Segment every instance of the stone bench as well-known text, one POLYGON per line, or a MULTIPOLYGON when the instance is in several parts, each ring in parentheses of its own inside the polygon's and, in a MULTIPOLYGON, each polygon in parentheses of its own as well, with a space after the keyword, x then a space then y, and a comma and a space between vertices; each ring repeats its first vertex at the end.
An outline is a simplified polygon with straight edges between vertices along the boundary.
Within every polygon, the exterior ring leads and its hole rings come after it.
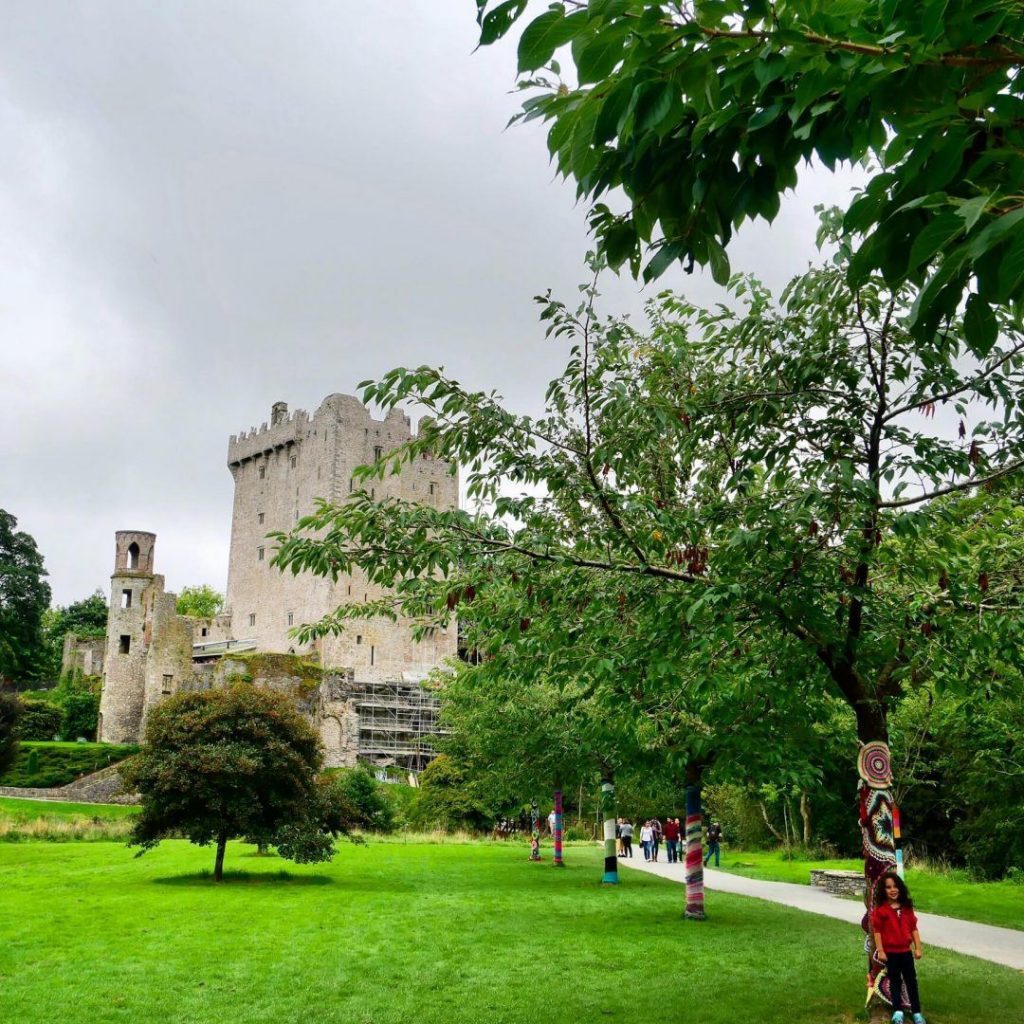
POLYGON ((825 889, 829 894, 840 896, 863 896, 865 892, 865 881, 862 873, 855 871, 820 869, 811 869, 810 873, 812 886, 825 889))

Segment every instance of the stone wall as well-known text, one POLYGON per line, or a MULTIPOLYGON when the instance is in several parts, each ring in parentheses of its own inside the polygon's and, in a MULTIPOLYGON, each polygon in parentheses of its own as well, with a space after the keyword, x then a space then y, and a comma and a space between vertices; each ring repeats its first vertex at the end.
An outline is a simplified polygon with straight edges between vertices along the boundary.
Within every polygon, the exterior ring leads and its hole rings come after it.
POLYGON ((65 635, 62 652, 61 675, 72 675, 93 676, 102 675, 106 644, 106 637, 93 637, 79 638, 73 633, 69 633, 65 635))

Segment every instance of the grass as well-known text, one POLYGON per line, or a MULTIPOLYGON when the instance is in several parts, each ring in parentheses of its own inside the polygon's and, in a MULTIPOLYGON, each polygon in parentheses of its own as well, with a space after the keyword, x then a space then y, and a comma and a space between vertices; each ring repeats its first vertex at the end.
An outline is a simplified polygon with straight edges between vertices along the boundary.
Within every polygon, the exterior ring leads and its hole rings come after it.
POLYGON ((0 842, 19 842, 35 840, 52 842, 125 840, 139 808, 119 805, 86 804, 18 799, 0 797, 0 842))
POLYGON ((0 786, 50 788, 67 784, 84 775, 100 770, 137 752, 138 746, 95 743, 20 741, 17 759, 10 769, 0 777, 0 786), (30 760, 34 753, 35 763, 34 770, 30 760))
MULTIPOLYGON (((574 1021, 631 1020, 642 1013, 698 1015, 702 1024, 854 1024, 863 1000, 861 937, 856 927, 742 897, 710 893, 708 922, 682 922, 682 886, 639 873, 627 872, 618 888, 600 886, 601 852, 596 848, 574 848, 564 870, 528 861, 525 844, 396 844, 371 842, 365 847, 342 846, 332 864, 300 867, 231 843, 225 884, 211 883, 212 851, 170 841, 141 859, 117 844, 0 844, 4 912, 0 917, 0 1021, 107 1024, 187 1024, 220 1020, 241 1024, 353 1022, 357 1024, 519 1024, 552 1018, 574 1021)), ((932 1024, 963 1024, 1024 1019, 1024 974, 937 949, 921 965, 923 994, 932 1024)))
MULTIPOLYGON (((993 925, 1024 930, 1024 884, 1009 881, 973 882, 965 871, 953 869, 937 869, 919 864, 911 864, 906 871, 906 882, 918 910, 993 925)), ((823 868, 863 871, 863 863, 858 859, 787 859, 782 850, 758 851, 723 849, 720 869, 753 878, 808 884, 810 868, 823 868)))

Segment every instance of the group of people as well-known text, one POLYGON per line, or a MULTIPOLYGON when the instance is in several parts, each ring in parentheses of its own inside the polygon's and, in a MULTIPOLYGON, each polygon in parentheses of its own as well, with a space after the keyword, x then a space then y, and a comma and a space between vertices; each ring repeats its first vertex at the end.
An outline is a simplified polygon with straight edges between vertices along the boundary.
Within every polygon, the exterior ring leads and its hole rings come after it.
MULTIPOLYGON (((667 863, 679 863, 683 858, 684 830, 679 818, 669 818, 663 824, 658 818, 646 819, 640 828, 639 838, 645 861, 658 862, 662 843, 665 843, 667 863)), ((618 818, 616 825, 617 856, 632 859, 635 826, 625 818, 618 818)), ((704 860, 705 867, 714 855, 716 868, 720 862, 721 825, 713 821, 706 830, 706 856, 704 860)))

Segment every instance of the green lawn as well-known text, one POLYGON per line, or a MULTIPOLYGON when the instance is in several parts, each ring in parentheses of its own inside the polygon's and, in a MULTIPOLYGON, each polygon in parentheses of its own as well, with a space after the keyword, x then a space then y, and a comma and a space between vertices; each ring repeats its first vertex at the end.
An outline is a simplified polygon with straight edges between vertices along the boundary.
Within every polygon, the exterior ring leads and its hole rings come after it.
MULTIPOLYGON (((641 1016, 725 1024, 854 1024, 863 998, 861 935, 856 927, 758 901, 711 893, 708 922, 682 922, 682 886, 630 871, 616 888, 601 888, 599 849, 573 848, 565 870, 527 861, 525 844, 342 846, 334 864, 297 867, 234 843, 228 851, 229 880, 217 887, 201 872, 212 867, 212 852, 172 841, 140 859, 120 844, 0 844, 3 912, 0 916, 0 1021, 79 1024, 224 1021, 233 1024, 395 1024, 631 1021, 641 1016)), ((921 965, 923 995, 931 1024, 971 1024, 1024 1020, 1024 975, 970 958, 931 949, 921 965)))
POLYGON ((84 775, 100 770, 137 752, 139 747, 132 745, 46 741, 20 741, 16 762, 0 778, 0 785, 17 787, 48 788, 65 785, 84 775))
MULTIPOLYGON (((921 867, 909 866, 906 872, 906 881, 917 908, 921 911, 989 924, 1024 930, 1024 884, 1007 881, 972 883, 963 871, 936 871, 921 867)), ((728 848, 722 851, 721 869, 753 878, 809 884, 810 869, 823 867, 846 870, 863 870, 863 862, 855 859, 837 860, 786 860, 781 851, 745 851, 728 848)))
POLYGON ((89 804, 15 798, 0 797, 0 820, 6 819, 21 823, 35 820, 41 818, 54 821, 66 821, 125 818, 138 813, 138 807, 108 804, 89 804))

